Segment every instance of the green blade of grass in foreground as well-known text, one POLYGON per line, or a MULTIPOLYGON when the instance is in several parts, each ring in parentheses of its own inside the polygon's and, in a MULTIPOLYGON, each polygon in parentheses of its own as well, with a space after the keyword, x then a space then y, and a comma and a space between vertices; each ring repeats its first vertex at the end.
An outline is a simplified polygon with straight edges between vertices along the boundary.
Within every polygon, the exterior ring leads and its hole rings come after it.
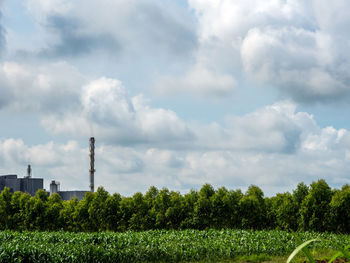
POLYGON ((342 255, 342 253, 341 252, 337 252, 328 262, 329 263, 331 263, 336 259, 342 255))
POLYGON ((350 260, 350 255, 348 251, 348 250, 350 247, 350 245, 347 246, 343 248, 340 247, 339 251, 340 250, 347 260, 350 260))
MULTIPOLYGON (((330 259, 328 263, 332 263, 333 261, 339 257, 343 256, 348 260, 350 260, 350 252, 349 254, 348 250, 350 247, 350 245, 348 245, 344 247, 343 247, 339 245, 337 245, 338 252, 330 259)), ((327 240, 327 241, 331 242, 328 240, 327 240)))
POLYGON ((315 261, 312 256, 310 252, 307 248, 307 244, 308 245, 313 242, 318 241, 320 240, 318 239, 313 239, 306 241, 297 247, 291 254, 288 258, 286 263, 292 262, 290 261, 301 251, 303 251, 306 255, 311 263, 315 263, 315 261))

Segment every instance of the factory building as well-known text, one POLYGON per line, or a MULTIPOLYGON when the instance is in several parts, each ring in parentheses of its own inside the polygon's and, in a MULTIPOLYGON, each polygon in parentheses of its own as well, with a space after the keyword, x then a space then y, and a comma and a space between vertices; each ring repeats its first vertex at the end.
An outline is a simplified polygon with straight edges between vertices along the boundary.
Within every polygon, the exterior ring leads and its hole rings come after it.
MULTIPOLYGON (((10 175, 0 175, 0 194, 4 190, 5 186, 9 188, 11 192, 21 191, 22 192, 28 193, 32 196, 34 196, 38 190, 43 189, 43 178, 30 178, 26 177, 22 178, 17 178, 18 175, 12 174, 10 175)), ((74 191, 60 191, 59 185, 60 186, 59 182, 52 180, 50 187, 50 195, 57 192, 61 196, 62 200, 69 200, 75 197, 77 197, 79 201, 83 199, 85 194, 85 193, 89 191, 72 190, 74 191)))
POLYGON ((61 196, 62 200, 69 200, 76 197, 79 201, 83 199, 85 195, 86 191, 87 193, 88 191, 75 190, 69 191, 60 191, 60 184, 58 181, 52 180, 50 184, 50 195, 54 194, 55 193, 59 194, 61 196))
MULTIPOLYGON (((27 176, 23 178, 17 178, 17 175, 12 174, 8 175, 0 175, 0 194, 6 187, 10 188, 11 192, 19 191, 26 192, 33 196, 39 189, 43 189, 43 178, 32 178, 31 174, 32 170, 30 165, 28 165, 27 172, 27 176)), ((83 199, 87 191, 76 190, 70 191, 60 191, 60 183, 52 179, 50 186, 50 190, 49 194, 51 195, 55 193, 59 194, 63 200, 69 200, 75 197, 77 197, 79 201, 83 199)), ((94 164, 95 158, 94 160, 95 152, 94 154, 95 146, 95 138, 91 136, 90 140, 90 167, 89 171, 90 177, 90 191, 94 193, 94 175, 95 171, 94 164)))
POLYGON ((29 171, 27 176, 23 178, 18 178, 17 175, 13 174, 9 175, 0 175, 0 192, 2 192, 6 186, 7 187, 9 188, 11 192, 20 191, 28 193, 33 196, 34 196, 36 192, 40 189, 43 189, 43 179, 41 178, 32 178, 30 173, 31 171, 30 165, 29 165, 27 170, 29 171))

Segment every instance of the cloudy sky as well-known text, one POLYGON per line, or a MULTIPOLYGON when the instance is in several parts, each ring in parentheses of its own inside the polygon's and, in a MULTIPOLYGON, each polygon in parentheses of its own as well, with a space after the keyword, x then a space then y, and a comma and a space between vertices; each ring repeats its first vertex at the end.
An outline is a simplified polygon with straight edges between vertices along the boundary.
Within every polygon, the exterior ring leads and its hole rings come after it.
POLYGON ((0 0, 0 175, 13 173, 23 176, 29 162, 33 168, 33 176, 44 178, 47 189, 51 178, 60 181, 62 190, 89 190, 89 174, 88 141, 90 136, 96 136, 96 186, 103 185, 107 191, 130 195, 138 191, 144 192, 152 185, 160 188, 165 187, 185 193, 191 188, 198 189, 206 182, 218 187, 245 190, 251 183, 260 186, 267 195, 293 190, 299 181, 307 183, 323 178, 334 188, 350 182, 350 14, 350 1, 243 0, 0 0))

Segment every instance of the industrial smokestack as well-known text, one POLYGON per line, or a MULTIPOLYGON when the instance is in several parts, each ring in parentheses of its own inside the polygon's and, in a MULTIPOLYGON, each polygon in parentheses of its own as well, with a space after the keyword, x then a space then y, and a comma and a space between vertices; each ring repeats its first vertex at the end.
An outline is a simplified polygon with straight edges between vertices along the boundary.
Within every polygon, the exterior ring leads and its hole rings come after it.
POLYGON ((27 168, 27 178, 31 178, 32 170, 30 163, 27 168))
POLYGON ((89 169, 90 175, 90 191, 93 192, 94 192, 94 175, 95 171, 94 166, 94 157, 95 143, 95 139, 94 137, 90 137, 90 171, 89 169))

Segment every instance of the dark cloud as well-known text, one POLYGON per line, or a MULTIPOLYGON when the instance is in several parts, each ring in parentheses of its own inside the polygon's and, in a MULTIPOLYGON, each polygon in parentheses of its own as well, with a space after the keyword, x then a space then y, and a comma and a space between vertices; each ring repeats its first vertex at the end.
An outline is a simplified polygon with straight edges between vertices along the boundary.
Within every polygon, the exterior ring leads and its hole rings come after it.
POLYGON ((112 35, 106 34, 92 34, 85 32, 82 24, 79 20, 63 16, 55 15, 48 18, 48 27, 56 33, 59 37, 59 43, 53 45, 41 51, 41 55, 46 56, 77 56, 86 54, 97 50, 101 50, 113 51, 115 54, 121 48, 118 42, 112 35))
POLYGON ((182 57, 190 55, 198 46, 195 19, 183 8, 167 2, 171 6, 155 1, 147 1, 115 2, 109 6, 103 5, 97 5, 93 2, 88 1, 84 2, 84 10, 72 8, 71 12, 59 14, 55 13, 48 13, 44 23, 47 30, 54 33, 55 37, 52 44, 45 48, 40 52, 43 57, 76 56, 84 55, 99 51, 103 51, 113 55, 120 54, 130 56, 163 56, 182 57))

